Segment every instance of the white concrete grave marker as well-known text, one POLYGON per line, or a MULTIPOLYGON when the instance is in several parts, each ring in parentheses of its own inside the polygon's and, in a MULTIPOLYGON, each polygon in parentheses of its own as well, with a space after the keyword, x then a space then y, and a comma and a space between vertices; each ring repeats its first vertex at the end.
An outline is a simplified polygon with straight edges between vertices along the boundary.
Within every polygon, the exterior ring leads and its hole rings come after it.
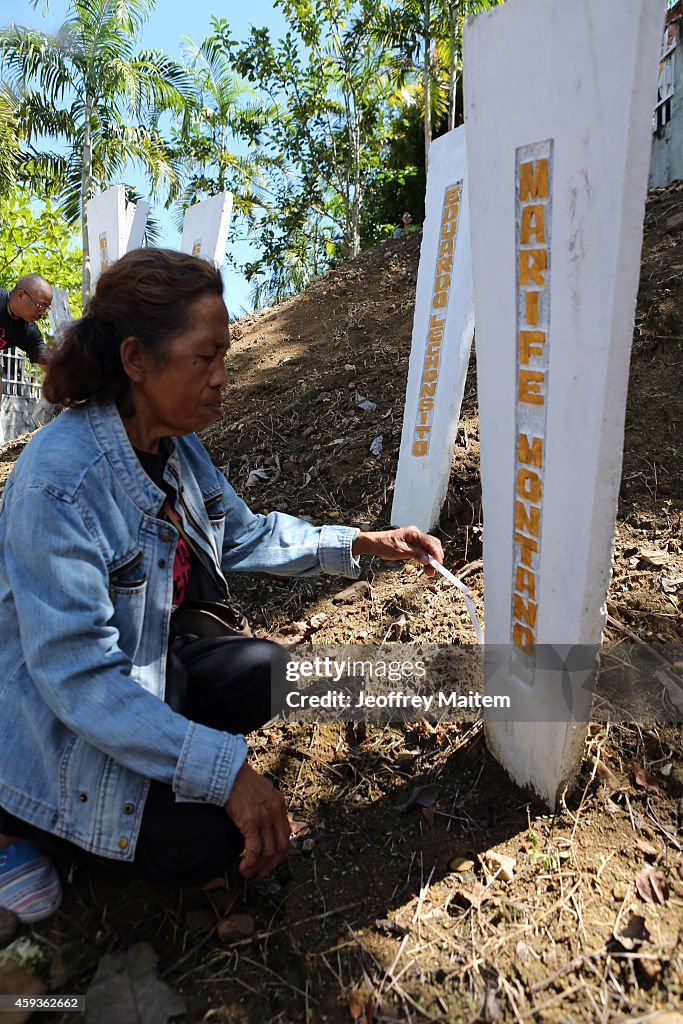
POLYGON ((57 337, 61 328, 72 320, 71 310, 67 290, 56 286, 53 286, 53 297, 49 312, 49 317, 53 335, 57 337))
POLYGON ((86 203, 86 211, 91 269, 91 291, 94 291, 96 282, 102 271, 130 250, 142 245, 149 208, 147 202, 126 203, 124 185, 116 185, 95 196, 86 203))
POLYGON ((511 0, 467 23, 465 35, 465 79, 483 491, 487 692, 509 694, 512 704, 504 719, 487 719, 489 747, 518 783, 530 785, 553 807, 580 760, 590 704, 594 659, 604 625, 622 458, 624 417, 648 171, 652 110, 656 99, 659 49, 666 0, 511 0))
POLYGON ((181 251, 204 259, 220 267, 224 261, 231 216, 233 196, 231 192, 222 192, 208 199, 190 206, 185 212, 181 244, 181 251))
POLYGON ((460 127, 435 140, 431 147, 426 195, 426 213, 418 274, 412 341, 401 443, 390 522, 398 526, 414 524, 427 531, 437 522, 447 489, 474 327, 465 134, 465 127, 460 127))

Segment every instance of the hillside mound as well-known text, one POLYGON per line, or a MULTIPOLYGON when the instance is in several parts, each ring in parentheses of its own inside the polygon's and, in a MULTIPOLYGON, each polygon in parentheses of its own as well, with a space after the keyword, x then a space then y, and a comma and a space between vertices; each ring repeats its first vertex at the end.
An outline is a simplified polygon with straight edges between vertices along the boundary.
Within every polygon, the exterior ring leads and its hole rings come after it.
MULTIPOLYGON (((592 726, 576 789, 554 816, 511 783, 487 752, 479 724, 384 726, 279 723, 249 737, 251 762, 282 788, 295 821, 291 856, 272 878, 245 886, 237 874, 185 893, 103 878, 66 864, 64 909, 32 931, 51 961, 51 991, 86 992, 100 957, 147 940, 161 957, 159 972, 187 1000, 186 1024, 337 1022, 372 1024, 407 1021, 588 1023, 636 1020, 680 1024, 683 995, 683 782, 680 729, 637 720, 629 724, 592 726)), ((214 459, 255 511, 282 509, 314 521, 387 526, 401 431, 420 235, 383 242, 286 302, 234 324, 224 418, 204 433, 214 459)), ((606 639, 611 645, 680 643, 682 473, 680 439, 683 338, 683 184, 649 196, 628 401, 623 475, 606 639)), ((460 597, 439 580, 427 580, 418 566, 363 560, 363 584, 339 600, 349 582, 327 577, 292 582, 257 576, 230 579, 234 594, 262 634, 288 643, 474 642, 460 597)), ((474 358, 470 367, 448 493, 439 526, 448 564, 469 580, 483 618, 481 555, 482 522, 474 358)), ((0 450, 0 478, 9 471, 23 441, 0 450)), ((81 1019, 52 1013, 50 1024, 81 1019)))

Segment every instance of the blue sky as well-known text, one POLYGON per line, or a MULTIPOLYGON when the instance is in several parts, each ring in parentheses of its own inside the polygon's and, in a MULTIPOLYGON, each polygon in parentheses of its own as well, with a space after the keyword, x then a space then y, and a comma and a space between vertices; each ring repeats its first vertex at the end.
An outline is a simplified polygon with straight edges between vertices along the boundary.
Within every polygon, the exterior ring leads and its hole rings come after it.
MULTIPOLYGON (((188 36, 198 43, 209 34, 212 15, 229 21, 233 36, 239 39, 246 39, 251 25, 269 27, 274 36, 283 35, 286 25, 281 11, 274 8, 271 0, 251 0, 247 3, 229 0, 157 0, 156 7, 147 25, 140 46, 159 48, 176 57, 181 57, 180 45, 183 37, 188 36)), ((42 2, 35 11, 28 0, 0 0, 0 19, 4 25, 11 21, 52 32, 57 30, 63 21, 68 7, 68 0, 50 0, 47 15, 42 17, 42 2)), ((231 268, 225 267, 226 299, 231 313, 237 314, 241 307, 249 308, 248 294, 249 288, 245 280, 231 268)), ((170 214, 157 204, 152 211, 161 226, 163 234, 159 244, 179 249, 180 234, 173 225, 170 214)), ((231 248, 239 261, 254 257, 248 243, 238 243, 231 248)), ((144 177, 131 172, 130 181, 144 195, 144 177)))

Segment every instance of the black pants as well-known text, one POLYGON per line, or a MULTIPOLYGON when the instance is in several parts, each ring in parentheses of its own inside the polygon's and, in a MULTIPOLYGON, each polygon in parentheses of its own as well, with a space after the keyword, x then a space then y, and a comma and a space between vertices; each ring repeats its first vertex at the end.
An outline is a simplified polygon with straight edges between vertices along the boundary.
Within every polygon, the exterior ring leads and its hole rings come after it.
MULTIPOLYGON (((220 875, 238 858, 243 848, 243 837, 223 808, 215 805, 176 802, 170 786, 152 780, 145 806, 134 861, 123 862, 89 853, 78 846, 17 819, 0 808, 0 832, 32 839, 52 855, 93 868, 101 868, 122 876, 169 884, 194 885, 220 875)), ((283 710, 285 695, 291 687, 285 680, 286 650, 274 643, 260 638, 227 638, 176 640, 172 651, 187 675, 183 712, 188 719, 213 728, 234 733, 248 733, 258 728, 283 710)))

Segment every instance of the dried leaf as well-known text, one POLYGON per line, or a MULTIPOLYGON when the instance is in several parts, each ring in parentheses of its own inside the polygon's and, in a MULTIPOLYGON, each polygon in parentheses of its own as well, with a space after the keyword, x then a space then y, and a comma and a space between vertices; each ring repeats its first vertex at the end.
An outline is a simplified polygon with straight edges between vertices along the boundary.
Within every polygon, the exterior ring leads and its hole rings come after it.
POLYGON ((651 865, 646 865, 637 875, 635 881, 636 887, 639 894, 645 902, 662 905, 665 903, 669 895, 669 889, 665 874, 651 865))
POLYGON ((639 837, 636 837, 635 841, 635 845, 647 856, 657 857, 660 853, 656 847, 639 837))
POLYGON ((404 812, 418 808, 425 808, 434 806, 438 798, 439 790, 438 784, 433 783, 415 788, 407 801, 403 804, 399 805, 398 810, 404 812))
POLYGON ((374 999, 372 993, 366 998, 364 994, 355 989, 349 996, 348 1006, 353 1024, 373 1024, 374 1018, 374 999))
POLYGON ((408 621, 405 615, 401 614, 395 621, 391 623, 387 632, 387 638, 397 641, 404 637, 404 636, 408 631, 408 621))
POLYGON ((356 393, 354 398, 356 405, 364 411, 371 412, 377 412, 377 405, 358 393, 356 393))
POLYGON ((365 1003, 364 997, 358 991, 354 991, 349 994, 348 1005, 349 1011, 352 1021, 358 1022, 364 1013, 365 1003))
POLYGON ((673 577, 662 577, 660 580, 660 584, 664 593, 676 593, 683 585, 683 576, 677 576, 673 577))
POLYGON ((394 920, 390 919, 377 919, 375 923, 376 928, 382 933, 396 937, 402 938, 410 932, 409 926, 405 926, 394 920))
POLYGON ((627 951, 632 951, 638 948, 644 941, 650 941, 651 937, 646 925, 645 918, 640 915, 631 914, 626 927, 620 932, 613 931, 613 938, 627 951))
POLYGON ((321 612, 312 616, 309 621, 309 625, 310 629, 314 631, 320 629, 324 623, 328 621, 328 616, 325 612, 321 612))
POLYGON ((434 825, 436 811, 434 807, 422 807, 421 810, 421 814, 424 820, 428 823, 430 827, 434 825))
POLYGON ((644 549, 638 552, 638 556, 641 561, 647 564, 655 567, 659 567, 668 563, 671 557, 668 553, 657 548, 652 548, 648 549, 644 549))
POLYGON ((488 987, 486 993, 483 1011, 483 1018, 486 1024, 493 1024, 501 1018, 502 1012, 502 1001, 498 990, 492 987, 488 987))
POLYGON ((463 886, 458 890, 457 897, 460 901, 464 901, 470 905, 475 909, 479 909, 481 905, 492 898, 491 894, 487 888, 476 880, 471 886, 463 886))
POLYGON ((594 768, 596 777, 605 791, 605 796, 609 796, 616 792, 623 791, 626 787, 617 778, 604 762, 594 759, 592 759, 592 767, 594 768))
POLYGON ((267 481, 269 480, 269 473, 261 467, 250 472, 249 476, 245 484, 245 487, 251 487, 256 485, 257 483, 267 481))
POLYGON ((88 1024, 121 1024, 122 1020, 129 1024, 165 1024, 170 1018, 186 1013, 186 1006, 183 998, 157 977, 156 968, 159 957, 148 943, 140 943, 123 952, 108 954, 101 958, 95 975, 86 994, 86 1011, 88 1024))
POLYGON ((656 779, 649 773, 637 762, 633 760, 632 765, 634 773, 634 780, 637 786, 644 789, 648 792, 658 792, 660 788, 656 779))

